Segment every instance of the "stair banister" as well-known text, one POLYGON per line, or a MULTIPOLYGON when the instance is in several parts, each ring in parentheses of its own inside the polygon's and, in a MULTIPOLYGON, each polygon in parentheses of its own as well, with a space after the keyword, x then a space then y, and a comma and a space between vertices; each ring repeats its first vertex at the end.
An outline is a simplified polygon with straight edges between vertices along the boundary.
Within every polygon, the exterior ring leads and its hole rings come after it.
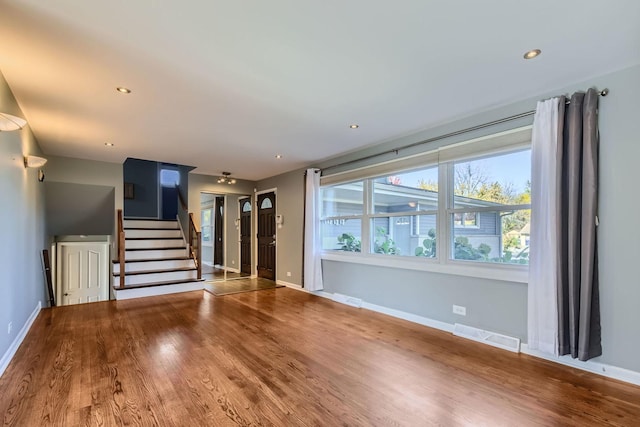
POLYGON ((191 255, 194 260, 196 264, 197 270, 197 278, 200 279, 202 278, 202 263, 201 256, 202 258, 201 243, 201 232, 195 224, 194 220, 193 213, 189 213, 189 243, 191 246, 191 255))
POLYGON ((121 209, 117 210, 117 211, 118 249, 118 259, 120 271, 119 278, 119 286, 122 290, 125 286, 125 235, 123 217, 123 213, 121 209))

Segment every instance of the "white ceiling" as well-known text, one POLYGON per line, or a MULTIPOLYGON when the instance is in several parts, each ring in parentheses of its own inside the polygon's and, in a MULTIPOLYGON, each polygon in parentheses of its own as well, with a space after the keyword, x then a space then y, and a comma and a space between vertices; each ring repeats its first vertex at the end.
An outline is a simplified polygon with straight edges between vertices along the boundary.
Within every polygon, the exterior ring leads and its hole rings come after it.
POLYGON ((217 174, 226 169, 239 178, 257 180, 345 152, 384 141, 493 106, 528 97, 640 62, 640 0, 529 0, 405 1, 195 0, 181 2, 168 0, 102 1, 56 0, 1 1, 0 6, 0 67, 46 154, 119 162, 132 157, 196 166, 198 173, 217 174), (544 51, 536 60, 523 61, 522 53, 537 47, 544 51), (121 95, 114 90, 121 85, 133 89, 132 95, 121 95), (356 131, 348 128, 352 122, 361 125, 356 131), (114 148, 104 147, 106 141, 116 144, 114 148))

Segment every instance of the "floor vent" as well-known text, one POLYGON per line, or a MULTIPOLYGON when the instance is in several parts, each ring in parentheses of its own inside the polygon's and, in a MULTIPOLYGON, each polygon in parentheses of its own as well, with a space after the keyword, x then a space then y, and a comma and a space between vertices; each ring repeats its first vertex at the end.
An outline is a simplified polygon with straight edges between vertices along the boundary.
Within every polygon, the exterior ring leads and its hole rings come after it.
POLYGON ((337 293, 333 293, 333 301, 348 305, 359 308, 363 307, 362 306, 362 299, 349 296, 337 293))
POLYGON ((472 327, 456 323, 454 326, 453 334, 460 337, 466 338, 507 350, 518 353, 520 352, 520 339, 472 327))

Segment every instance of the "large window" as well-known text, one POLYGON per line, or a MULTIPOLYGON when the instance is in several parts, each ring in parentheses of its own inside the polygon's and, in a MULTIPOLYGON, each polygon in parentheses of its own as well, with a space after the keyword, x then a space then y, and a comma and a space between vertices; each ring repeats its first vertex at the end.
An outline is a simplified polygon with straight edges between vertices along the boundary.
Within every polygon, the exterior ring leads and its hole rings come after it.
POLYGON ((500 146, 492 140, 488 149, 481 144, 462 147, 456 146, 440 157, 440 162, 431 155, 423 167, 416 168, 416 160, 407 161, 411 168, 403 171, 404 161, 397 161, 398 171, 392 170, 388 164, 383 165, 385 174, 352 182, 323 185, 321 189, 321 230, 324 249, 333 253, 356 252, 358 257, 366 258, 366 254, 399 257, 416 260, 429 259, 435 264, 478 265, 482 263, 528 264, 530 225, 531 152, 527 140, 500 146))

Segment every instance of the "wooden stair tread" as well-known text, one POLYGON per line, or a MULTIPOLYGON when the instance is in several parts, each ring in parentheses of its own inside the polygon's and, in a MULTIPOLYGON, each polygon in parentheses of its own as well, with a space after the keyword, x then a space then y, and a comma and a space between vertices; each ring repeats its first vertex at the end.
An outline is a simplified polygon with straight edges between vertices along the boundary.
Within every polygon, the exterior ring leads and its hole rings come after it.
POLYGON ((167 228, 141 227, 124 227, 124 230, 148 230, 161 231, 165 230, 172 231, 179 230, 181 229, 177 227, 175 228, 167 228))
MULTIPOLYGON (((194 258, 186 257, 170 257, 168 258, 158 258, 133 260, 129 259, 130 260, 125 260, 125 264, 128 263, 141 262, 168 261, 172 261, 189 260, 194 258)), ((114 264, 119 263, 119 260, 116 259, 111 261, 114 264)))
POLYGON ((144 218, 130 218, 124 217, 124 220, 127 221, 149 221, 168 222, 176 222, 177 224, 177 220, 173 219, 164 219, 144 218))
POLYGON ((124 239, 127 241, 131 241, 152 240, 183 240, 183 238, 181 237, 134 237, 136 238, 129 237, 124 239))
MULTIPOLYGON (((125 272, 125 276, 131 276, 148 274, 165 273, 172 272, 191 271, 195 271, 198 269, 195 267, 177 267, 175 268, 162 269, 152 270, 145 270, 129 272, 125 272)), ((120 277, 120 272, 116 273, 112 273, 114 277, 120 277)))
POLYGON ((165 281, 155 282, 151 282, 142 284, 128 285, 123 288, 114 285, 113 288, 117 291, 121 291, 129 289, 144 288, 149 287, 170 285, 177 284, 189 283, 200 282, 204 281, 206 279, 185 279, 181 280, 165 281))
POLYGON ((126 248, 125 251, 139 251, 160 250, 186 250, 186 246, 179 246, 177 247, 159 247, 139 248, 126 248))

